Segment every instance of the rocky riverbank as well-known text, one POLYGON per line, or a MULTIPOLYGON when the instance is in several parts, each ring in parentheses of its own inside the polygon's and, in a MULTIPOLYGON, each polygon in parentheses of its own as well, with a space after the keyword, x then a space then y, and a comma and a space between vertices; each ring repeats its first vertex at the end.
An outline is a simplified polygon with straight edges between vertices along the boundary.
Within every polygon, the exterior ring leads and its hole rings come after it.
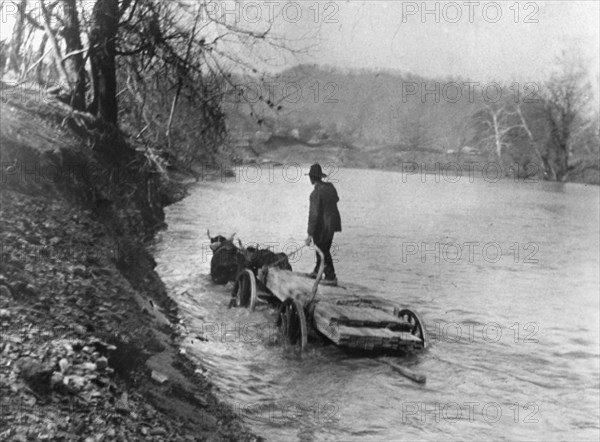
POLYGON ((163 207, 184 195, 181 188, 165 180, 143 152, 127 145, 119 133, 111 134, 94 126, 85 115, 74 114, 60 104, 13 101, 0 105, 0 140, 2 171, 0 201, 0 334, 0 440, 131 441, 255 440, 232 409, 216 400, 211 383, 177 346, 178 329, 177 309, 154 270, 155 262, 144 246, 164 223, 163 207))

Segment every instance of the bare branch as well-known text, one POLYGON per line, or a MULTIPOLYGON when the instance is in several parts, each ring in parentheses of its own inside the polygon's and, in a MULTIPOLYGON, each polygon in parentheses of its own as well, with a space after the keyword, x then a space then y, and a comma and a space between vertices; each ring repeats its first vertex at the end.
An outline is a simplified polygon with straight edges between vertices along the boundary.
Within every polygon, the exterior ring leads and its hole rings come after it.
POLYGON ((60 48, 56 38, 55 33, 50 26, 50 14, 48 9, 45 5, 45 1, 41 1, 40 5, 42 13, 43 23, 43 27, 46 34, 51 45, 54 55, 55 62, 55 66, 59 74, 61 81, 68 85, 68 76, 64 68, 63 59, 60 48))

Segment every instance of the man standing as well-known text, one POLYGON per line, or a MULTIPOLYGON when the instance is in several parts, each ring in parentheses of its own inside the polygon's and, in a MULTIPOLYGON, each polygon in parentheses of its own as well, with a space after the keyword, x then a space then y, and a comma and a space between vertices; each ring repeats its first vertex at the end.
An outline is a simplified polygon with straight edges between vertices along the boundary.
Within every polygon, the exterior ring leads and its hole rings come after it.
MULTIPOLYGON (((320 165, 317 163, 312 165, 308 175, 312 184, 314 185, 314 189, 310 196, 310 205, 308 225, 308 236, 305 242, 308 246, 312 241, 324 253, 324 282, 334 285, 338 283, 334 268, 331 255, 330 250, 335 232, 341 232, 341 220, 337 205, 339 198, 336 190, 332 183, 322 181, 322 178, 328 176, 323 173, 320 165)), ((314 270, 309 276, 316 278, 320 265, 321 259, 317 252, 317 262, 314 270)))

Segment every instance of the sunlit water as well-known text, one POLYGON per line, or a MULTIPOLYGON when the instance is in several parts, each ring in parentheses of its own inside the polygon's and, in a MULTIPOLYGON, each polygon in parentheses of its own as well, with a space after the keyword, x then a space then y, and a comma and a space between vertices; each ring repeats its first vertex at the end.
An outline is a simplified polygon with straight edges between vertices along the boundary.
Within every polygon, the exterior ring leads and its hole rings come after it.
MULTIPOLYGON (((568 184, 470 181, 466 176, 454 184, 428 175, 424 184, 419 176, 404 177, 399 173, 341 169, 336 175, 344 231, 335 237, 338 280, 360 284, 403 306, 416 309, 425 319, 433 345, 421 354, 395 359, 399 363, 428 376, 426 385, 415 384, 375 358, 353 354, 313 341, 303 356, 279 344, 274 327, 275 310, 263 306, 255 312, 227 308, 231 288, 215 286, 210 282, 206 228, 214 234, 236 234, 246 243, 271 244, 278 251, 290 251, 304 240, 311 187, 306 177, 293 183, 293 168, 285 181, 277 168, 271 177, 266 170, 256 184, 234 178, 198 184, 187 198, 167 210, 168 230, 161 234, 155 249, 159 272, 178 304, 189 335, 181 345, 203 366, 219 388, 220 396, 235 407, 254 431, 270 440, 391 440, 490 439, 519 440, 599 439, 599 187, 568 184)), ((315 258, 306 250, 292 265, 299 271, 311 271, 315 258)))

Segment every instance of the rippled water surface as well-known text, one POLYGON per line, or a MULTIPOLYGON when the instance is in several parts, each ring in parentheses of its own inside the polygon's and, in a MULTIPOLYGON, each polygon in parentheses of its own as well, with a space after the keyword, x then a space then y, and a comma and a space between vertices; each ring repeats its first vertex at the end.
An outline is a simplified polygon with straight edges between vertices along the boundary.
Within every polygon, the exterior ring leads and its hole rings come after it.
MULTIPOLYGON (((234 406, 255 432, 270 440, 394 440, 487 439, 520 440, 599 439, 599 188, 594 186, 506 182, 492 183, 464 178, 453 184, 429 175, 425 184, 417 175, 404 178, 399 173, 341 169, 336 175, 344 231, 335 237, 338 280, 360 284, 399 304, 418 310, 426 322, 433 345, 421 354, 397 358, 396 362, 428 376, 426 385, 413 384, 376 358, 353 354, 313 341, 303 356, 279 344, 274 326, 275 310, 263 306, 255 312, 227 308, 231 288, 214 286, 210 281, 206 228, 214 234, 236 234, 246 243, 271 244, 278 251, 304 241, 311 186, 306 177, 295 183, 284 180, 279 169, 269 177, 266 168, 257 183, 239 182, 235 179, 197 184, 186 199, 167 209, 168 230, 161 233, 155 252, 159 272, 179 305, 189 333, 182 346, 208 370, 222 398, 234 406)), ((292 264, 297 271, 311 271, 315 259, 308 251, 292 264)))

